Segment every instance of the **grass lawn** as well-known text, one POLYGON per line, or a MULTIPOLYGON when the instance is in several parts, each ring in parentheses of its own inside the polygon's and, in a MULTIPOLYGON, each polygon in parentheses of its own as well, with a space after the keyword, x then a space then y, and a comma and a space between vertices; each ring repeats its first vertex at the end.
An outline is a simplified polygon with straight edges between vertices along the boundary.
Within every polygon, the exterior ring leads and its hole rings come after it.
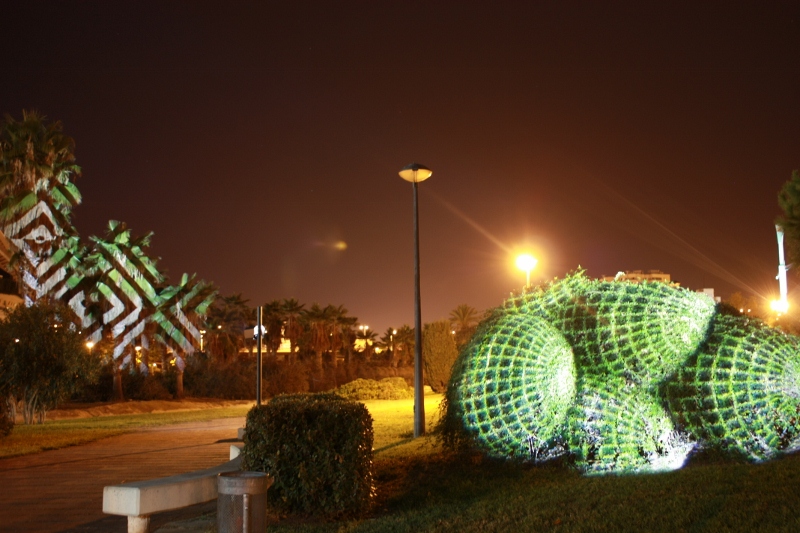
MULTIPOLYGON (((454 456, 443 452, 431 436, 413 440, 413 400, 365 401, 374 419, 377 501, 372 515, 355 520, 332 522, 291 518, 271 521, 270 532, 410 532, 414 531, 491 532, 759 532, 800 532, 800 454, 760 465, 719 463, 692 464, 678 471, 663 474, 595 477, 583 477, 567 469, 554 467, 525 467, 484 460, 477 456, 454 456)), ((246 415, 247 406, 184 412, 118 416, 49 422, 42 426, 17 426, 11 439, 0 440, 0 456, 15 447, 20 450, 26 438, 42 449, 61 446, 64 438, 72 444, 145 426, 246 415)), ((441 395, 426 396, 426 414, 430 422, 435 418, 441 395)), ((215 517, 209 516, 199 531, 215 531, 215 517)))
MULTIPOLYGON (((634 476, 585 477, 562 467, 525 467, 482 459, 478 456, 454 456, 443 452, 432 437, 412 439, 413 420, 412 401, 365 401, 374 419, 375 439, 375 466, 378 496, 376 508, 371 516, 357 520, 330 523, 285 519, 270 524, 270 531, 293 532, 410 532, 414 531, 471 532, 724 532, 800 532, 800 454, 762 465, 709 463, 692 465, 671 473, 634 476)), ((435 417, 441 396, 426 396, 426 414, 430 421, 435 417)))
POLYGON ((17 424, 10 436, 0 440, 0 458, 23 455, 52 449, 56 449, 85 443, 134 430, 141 427, 149 427, 188 422, 212 420, 221 418, 244 417, 250 407, 246 406, 238 406, 186 411, 122 415, 72 419, 67 420, 47 421, 43 424, 33 425, 17 424))

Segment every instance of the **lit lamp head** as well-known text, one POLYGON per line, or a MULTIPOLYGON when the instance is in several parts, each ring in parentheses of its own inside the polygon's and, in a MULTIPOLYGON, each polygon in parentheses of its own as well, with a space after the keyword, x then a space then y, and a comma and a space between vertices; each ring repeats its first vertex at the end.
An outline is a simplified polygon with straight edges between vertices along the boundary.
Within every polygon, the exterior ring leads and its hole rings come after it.
POLYGON ((786 314, 788 311, 789 305, 787 300, 783 299, 773 300, 771 303, 771 308, 776 312, 782 314, 786 314))
POLYGON ((530 272, 534 269, 538 262, 538 260, 528 253, 517 256, 516 261, 516 266, 522 271, 526 272, 526 287, 530 286, 530 272))
POLYGON ((423 165, 416 163, 411 163, 403 168, 399 173, 400 177, 409 182, 414 183, 419 183, 429 178, 432 174, 431 170, 423 165))

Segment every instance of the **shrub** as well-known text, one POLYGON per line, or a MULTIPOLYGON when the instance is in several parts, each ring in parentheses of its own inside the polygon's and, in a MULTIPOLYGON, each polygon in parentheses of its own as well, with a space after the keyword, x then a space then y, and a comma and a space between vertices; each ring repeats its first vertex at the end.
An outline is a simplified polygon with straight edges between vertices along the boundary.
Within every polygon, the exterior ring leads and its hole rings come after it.
POLYGON ((309 392, 309 380, 308 365, 299 362, 291 363, 282 363, 274 360, 266 359, 263 364, 264 375, 262 391, 265 397, 272 397, 282 394, 294 394, 309 392))
POLYGON ((248 414, 245 432, 242 469, 265 472, 275 479, 269 490, 268 504, 278 511, 330 517, 359 514, 369 509, 373 494, 372 453, 373 437, 372 418, 364 405, 329 393, 278 396, 265 405, 253 407, 248 414))
POLYGON ((73 317, 72 310, 62 305, 41 301, 29 307, 22 305, 15 307, 0 323, 0 364, 9 394, 16 400, 22 402, 24 423, 43 422, 47 411, 55 408, 58 404, 67 399, 88 382, 93 381, 100 367, 100 363, 84 345, 83 338, 70 321, 73 317))
POLYGON ((229 399, 254 399, 256 391, 256 368, 254 360, 247 358, 239 358, 228 362, 204 359, 193 357, 187 359, 187 365, 184 371, 184 381, 186 394, 190 396, 229 399))
POLYGON ((168 389, 164 382, 163 376, 158 374, 144 374, 140 372, 131 373, 123 371, 123 389, 129 399, 145 401, 150 400, 170 400, 173 396, 168 389))
MULTIPOLYGON (((145 374, 138 372, 131 372, 126 368, 121 372, 122 385, 125 397, 134 400, 168 400, 173 398, 174 382, 174 371, 168 370, 162 373, 145 374)), ((83 402, 109 402, 114 400, 113 379, 115 362, 108 362, 101 368, 98 378, 71 397, 72 401, 83 402)))
POLYGON ((445 319, 424 325, 422 339, 422 353, 426 380, 434 392, 444 392, 450 379, 452 367, 458 355, 455 339, 452 333, 450 322, 445 319))
POLYGON ((6 400, 0 400, 0 438, 10 435, 14 427, 15 423, 6 400))
POLYGON ((370 379, 357 379, 338 388, 334 392, 345 399, 362 401, 369 400, 382 399, 386 400, 405 399, 413 397, 413 389, 409 387, 404 379, 400 377, 395 377, 391 378, 387 378, 377 381, 370 379))

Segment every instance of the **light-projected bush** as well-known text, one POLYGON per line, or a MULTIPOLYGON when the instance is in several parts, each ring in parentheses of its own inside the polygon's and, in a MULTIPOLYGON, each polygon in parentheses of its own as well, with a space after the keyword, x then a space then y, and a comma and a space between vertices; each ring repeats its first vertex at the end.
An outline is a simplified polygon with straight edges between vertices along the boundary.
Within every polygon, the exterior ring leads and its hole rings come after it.
POLYGON ((538 462, 566 455, 581 470, 594 473, 678 469, 697 443, 758 461, 800 446, 800 386, 797 339, 743 317, 717 316, 714 302, 706 296, 661 283, 606 282, 589 280, 579 273, 535 292, 510 299, 483 324, 456 361, 447 395, 448 403, 445 427, 463 429, 470 440, 490 456, 538 462))

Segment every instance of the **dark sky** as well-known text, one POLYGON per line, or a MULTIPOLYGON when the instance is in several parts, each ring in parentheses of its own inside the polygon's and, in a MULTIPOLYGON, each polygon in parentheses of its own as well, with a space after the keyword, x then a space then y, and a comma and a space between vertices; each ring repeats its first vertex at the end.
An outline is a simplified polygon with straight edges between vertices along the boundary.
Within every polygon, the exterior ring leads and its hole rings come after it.
POLYGON ((84 172, 77 182, 85 200, 72 219, 83 237, 102 233, 109 218, 125 221, 138 234, 155 231, 152 250, 172 278, 191 271, 218 285, 223 294, 240 292, 254 304, 292 296, 302 302, 341 305, 375 330, 413 322, 412 189, 396 173, 413 160, 433 168, 433 177, 419 186, 423 322, 443 318, 461 302, 482 309, 497 305, 525 280, 512 264, 515 251, 528 247, 540 260, 534 280, 558 278, 581 265, 591 277, 637 269, 661 269, 689 288, 713 287, 723 297, 737 291, 773 298, 777 290, 777 250, 774 226, 779 188, 800 165, 800 2, 404 2, 112 2, 102 1, 4 2, 0 10, 0 110, 19 118, 23 109, 35 109, 64 123, 84 172))

